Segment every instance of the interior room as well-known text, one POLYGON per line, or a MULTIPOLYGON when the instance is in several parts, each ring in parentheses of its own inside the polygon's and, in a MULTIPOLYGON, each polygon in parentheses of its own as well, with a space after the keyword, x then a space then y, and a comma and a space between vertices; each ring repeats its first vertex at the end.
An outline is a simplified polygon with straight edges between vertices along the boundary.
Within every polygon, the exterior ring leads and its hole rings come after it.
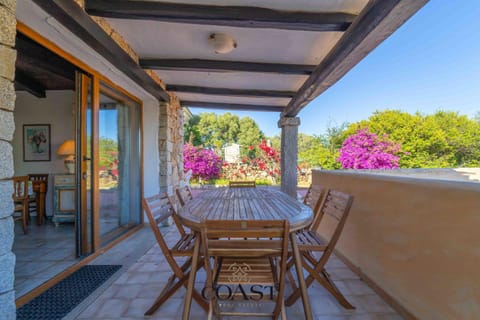
POLYGON ((140 203, 141 191, 141 176, 140 167, 142 146, 140 121, 141 115, 141 105, 139 101, 104 78, 88 74, 56 53, 47 49, 19 32, 16 41, 17 55, 15 81, 16 98, 15 115, 15 132, 13 140, 14 168, 15 237, 13 251, 17 258, 15 273, 15 290, 17 299, 80 261, 82 257, 91 255, 142 223, 140 203))
MULTIPOLYGON (((18 32, 16 40, 17 55, 15 81, 16 98, 15 115, 15 130, 13 146, 15 177, 29 177, 29 183, 35 175, 44 179, 45 193, 41 195, 44 208, 39 208, 36 197, 39 192, 29 187, 29 203, 27 224, 25 232, 22 227, 22 221, 15 221, 13 252, 16 256, 15 287, 17 298, 43 283, 79 260, 76 255, 75 218, 76 205, 75 182, 73 171, 75 147, 75 66, 18 32)), ((21 218, 22 209, 14 215, 21 218)))

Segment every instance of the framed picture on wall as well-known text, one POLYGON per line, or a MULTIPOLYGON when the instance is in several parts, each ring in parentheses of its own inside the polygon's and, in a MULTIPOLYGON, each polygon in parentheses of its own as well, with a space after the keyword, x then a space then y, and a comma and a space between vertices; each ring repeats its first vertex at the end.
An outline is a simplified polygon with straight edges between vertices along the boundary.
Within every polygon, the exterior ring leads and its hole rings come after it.
POLYGON ((36 161, 51 161, 51 137, 50 124, 23 124, 23 161, 27 162, 36 161))

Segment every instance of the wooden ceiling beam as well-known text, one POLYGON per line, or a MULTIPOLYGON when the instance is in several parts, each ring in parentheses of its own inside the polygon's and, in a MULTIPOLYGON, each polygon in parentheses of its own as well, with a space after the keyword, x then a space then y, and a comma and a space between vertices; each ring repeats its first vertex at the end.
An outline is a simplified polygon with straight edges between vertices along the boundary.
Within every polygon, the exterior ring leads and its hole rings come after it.
POLYGON ((194 101, 187 101, 181 100, 181 104, 190 108, 194 108, 196 107, 200 108, 217 109, 229 110, 244 111, 259 111, 278 112, 282 112, 284 106, 260 105, 243 104, 223 103, 216 102, 194 101))
POLYGON ((43 47, 33 41, 22 34, 18 32, 15 47, 19 55, 19 60, 20 60, 27 64, 33 65, 36 69, 41 70, 46 73, 52 74, 65 79, 71 80, 73 81, 75 77, 75 66, 43 47))
POLYGON ((28 92, 38 98, 45 98, 46 96, 46 88, 40 83, 23 72, 18 69, 16 69, 15 76, 15 85, 19 87, 15 88, 18 90, 22 90, 22 89, 28 92))
POLYGON ((213 25, 248 28, 262 28, 307 31, 346 31, 357 15, 340 12, 327 12, 283 11, 260 7, 234 6, 204 5, 150 1, 108 0, 85 0, 86 11, 91 15, 112 18, 147 20, 206 25, 213 25))
POLYGON ((130 78, 141 87, 156 98, 163 101, 169 102, 169 94, 149 76, 118 44, 73 0, 33 0, 35 3, 88 45, 130 78))
POLYGON ((247 72, 270 73, 281 74, 304 75, 310 75, 316 66, 312 65, 283 64, 271 63, 262 63, 237 61, 215 60, 191 59, 140 59, 140 64, 143 68, 157 70, 180 70, 189 71, 212 72, 247 72))
POLYGON ((427 0, 371 0, 354 22, 328 54, 316 68, 298 91, 297 94, 290 102, 283 112, 282 116, 294 117, 299 113, 301 109, 334 84, 383 41, 388 37, 429 1, 427 0))
POLYGON ((296 92, 290 91, 266 90, 248 89, 215 88, 213 87, 204 87, 181 85, 174 84, 172 85, 167 85, 167 91, 181 92, 203 94, 211 95, 234 96, 266 97, 291 98, 296 94, 296 92))

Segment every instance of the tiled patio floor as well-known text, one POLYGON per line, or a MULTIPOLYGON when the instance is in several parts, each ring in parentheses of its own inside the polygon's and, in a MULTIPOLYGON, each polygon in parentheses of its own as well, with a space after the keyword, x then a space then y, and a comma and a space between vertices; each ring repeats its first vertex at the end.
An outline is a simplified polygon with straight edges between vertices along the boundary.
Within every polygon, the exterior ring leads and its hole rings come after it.
MULTIPOLYGON (((117 278, 108 285, 101 288, 93 302, 83 305, 84 311, 77 310, 75 318, 70 315, 69 319, 145 319, 143 314, 151 305, 165 284, 170 274, 170 270, 158 246, 154 245, 151 249, 128 268, 117 278)), ((358 320, 397 320, 402 318, 337 258, 333 256, 327 265, 327 269, 338 286, 348 299, 357 309, 353 311, 345 311, 319 284, 314 284, 308 289, 314 317, 318 320, 341 320, 345 319, 358 320)), ((181 318, 183 305, 183 298, 186 290, 182 288, 157 311, 150 319, 176 320, 181 318)), ((300 300, 294 305, 287 308, 287 318, 292 319, 304 319, 302 304, 300 300)), ((193 300, 192 304, 191 319, 206 319, 206 314, 193 300)), ((197 275, 196 287, 201 290, 205 276, 201 270, 197 275)), ((167 239, 174 240, 176 236, 174 228, 167 228, 163 230, 167 235, 167 239)), ((135 235, 125 241, 135 243, 135 235)))

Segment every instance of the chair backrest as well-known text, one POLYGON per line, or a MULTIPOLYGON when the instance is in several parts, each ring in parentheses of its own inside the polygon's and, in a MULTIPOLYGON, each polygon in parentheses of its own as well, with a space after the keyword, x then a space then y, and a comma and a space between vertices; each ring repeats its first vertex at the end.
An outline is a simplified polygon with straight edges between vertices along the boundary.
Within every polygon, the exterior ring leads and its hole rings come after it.
POLYGON ((247 181, 229 181, 229 187, 239 188, 244 187, 256 187, 256 183, 254 180, 251 180, 247 181))
POLYGON ((47 174, 29 174, 28 176, 30 181, 34 182, 38 181, 42 181, 45 182, 45 192, 49 191, 48 190, 48 179, 49 175, 47 174))
POLYGON ((28 189, 29 177, 27 176, 15 176, 17 177, 13 177, 14 189, 14 191, 12 195, 13 200, 18 202, 24 200, 28 198, 28 189))
POLYGON ((311 184, 307 191, 307 192, 304 198, 303 203, 311 208, 313 212, 313 218, 312 223, 306 228, 311 229, 313 225, 318 224, 317 221, 319 218, 320 205, 322 204, 322 200, 325 194, 325 189, 318 185, 315 185, 311 184))
POLYGON ((193 197, 191 189, 189 185, 186 185, 182 187, 176 189, 176 194, 180 203, 181 206, 183 206, 189 201, 193 199, 193 197))
POLYGON ((317 230, 325 215, 328 215, 336 221, 336 226, 324 252, 320 260, 327 261, 335 246, 340 236, 345 224, 353 202, 353 196, 345 193, 329 189, 326 194, 320 208, 319 218, 316 224, 311 227, 315 230, 317 230))
POLYGON ((172 267, 177 265, 171 254, 171 250, 168 246, 160 230, 160 227, 164 221, 171 217, 174 221, 180 234, 182 237, 186 235, 186 233, 176 214, 175 210, 167 193, 162 193, 154 196, 142 199, 142 206, 146 213, 151 227, 157 241, 167 261, 172 267))
POLYGON ((202 229, 202 237, 205 269, 207 277, 207 288, 214 291, 213 283, 244 284, 253 284, 263 282, 276 286, 277 294, 274 310, 271 315, 279 314, 283 298, 286 270, 286 263, 288 256, 288 244, 289 224, 288 220, 268 220, 246 221, 216 220, 204 221, 202 229), (277 265, 279 269, 273 268, 272 261, 266 263, 259 259, 267 259, 275 257, 281 258, 277 265), (211 264, 211 257, 216 257, 216 265, 221 267, 213 275, 211 264), (226 262, 225 271, 221 271, 226 259, 233 259, 226 262), (253 268, 254 264, 258 267, 253 268))
POLYGON ((202 230, 202 241, 204 241, 204 246, 210 255, 216 255, 240 257, 247 256, 264 256, 270 254, 276 255, 283 250, 284 247, 288 245, 288 241, 289 225, 288 220, 254 220, 250 221, 218 220, 208 220, 204 222, 202 230))

